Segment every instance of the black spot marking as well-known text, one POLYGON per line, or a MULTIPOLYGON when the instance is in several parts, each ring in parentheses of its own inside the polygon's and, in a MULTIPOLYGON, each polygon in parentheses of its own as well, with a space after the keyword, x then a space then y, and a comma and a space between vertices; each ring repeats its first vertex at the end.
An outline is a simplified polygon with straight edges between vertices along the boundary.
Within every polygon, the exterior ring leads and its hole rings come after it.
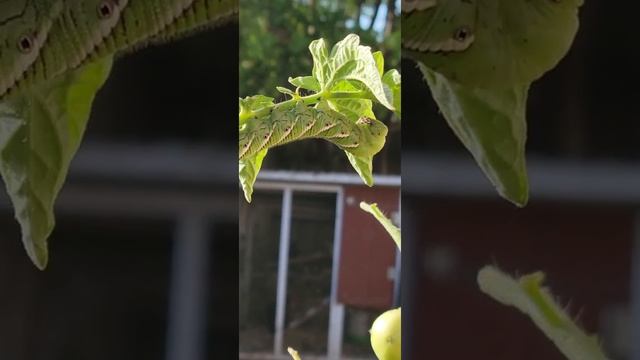
POLYGON ((464 26, 455 30, 454 35, 454 39, 459 42, 463 42, 471 35, 471 31, 468 27, 464 26))
POLYGON ((358 119, 357 124, 360 124, 373 125, 373 120, 371 118, 364 116, 363 116, 358 119))
POLYGON ((30 35, 32 34, 28 34, 20 37, 18 41, 18 48, 20 52, 27 54, 31 52, 34 48, 35 42, 34 36, 30 35))
POLYGON ((112 1, 102 1, 98 6, 98 14, 99 18, 104 19, 108 19, 112 17, 114 13, 114 5, 112 1))

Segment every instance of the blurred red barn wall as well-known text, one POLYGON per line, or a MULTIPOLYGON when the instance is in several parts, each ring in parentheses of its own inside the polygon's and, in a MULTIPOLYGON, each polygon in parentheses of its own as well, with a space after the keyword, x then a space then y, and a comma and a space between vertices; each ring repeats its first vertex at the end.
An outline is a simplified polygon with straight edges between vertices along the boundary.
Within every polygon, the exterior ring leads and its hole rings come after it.
POLYGON ((413 203, 421 205, 409 209, 414 234, 420 234, 414 254, 403 254, 403 265, 405 256, 415 256, 413 268, 404 267, 403 271, 413 271, 417 274, 415 283, 402 285, 415 286, 414 314, 404 328, 412 334, 413 354, 420 354, 420 359, 563 360, 564 358, 555 347, 532 323, 528 318, 513 308, 501 305, 480 292, 476 284, 476 273, 484 264, 494 264, 511 273, 521 274, 542 269, 547 275, 547 284, 563 305, 570 304, 570 311, 574 317, 579 314, 579 322, 591 332, 599 331, 599 319, 607 305, 628 303, 633 232, 633 212, 631 208, 595 205, 556 203, 533 203, 523 209, 517 209, 505 203, 488 201, 470 201, 424 198, 413 203))
POLYGON ((397 187, 388 187, 378 186, 371 188, 363 186, 344 186, 344 210, 342 232, 342 241, 338 290, 338 301, 344 304, 366 309, 384 310, 392 307, 394 283, 389 276, 389 269, 395 266, 396 246, 388 234, 373 216, 360 208, 360 202, 377 203, 381 211, 390 218, 398 211, 400 191, 397 187))

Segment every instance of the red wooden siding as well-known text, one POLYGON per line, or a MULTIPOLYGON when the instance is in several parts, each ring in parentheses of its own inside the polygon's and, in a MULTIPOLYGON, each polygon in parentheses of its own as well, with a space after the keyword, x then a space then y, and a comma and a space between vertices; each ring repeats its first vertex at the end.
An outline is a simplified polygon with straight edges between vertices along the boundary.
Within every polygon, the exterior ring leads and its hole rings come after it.
POLYGON ((360 209, 359 202, 377 203, 381 210, 388 216, 398 211, 399 199, 399 189, 383 187, 346 186, 345 191, 345 197, 340 264, 338 296, 338 301, 348 305, 364 308, 380 310, 387 309, 392 305, 394 283, 389 278, 389 269, 395 266, 395 244, 384 229, 373 216, 360 209))
POLYGON ((415 290, 415 307, 409 332, 414 353, 425 359, 558 360, 565 359, 555 347, 532 323, 528 318, 514 309, 497 303, 479 291, 475 279, 477 271, 482 265, 494 263, 508 272, 522 274, 541 269, 547 273, 547 283, 563 304, 571 304, 570 311, 591 332, 598 331, 603 310, 609 305, 628 303, 630 265, 633 234, 633 211, 622 207, 560 204, 530 204, 526 209, 517 209, 505 203, 422 199, 403 218, 414 218, 417 251, 403 255, 419 257, 415 269, 402 269, 419 273, 413 286, 415 290), (446 276, 436 276, 428 271, 429 254, 448 249, 450 267, 446 276))

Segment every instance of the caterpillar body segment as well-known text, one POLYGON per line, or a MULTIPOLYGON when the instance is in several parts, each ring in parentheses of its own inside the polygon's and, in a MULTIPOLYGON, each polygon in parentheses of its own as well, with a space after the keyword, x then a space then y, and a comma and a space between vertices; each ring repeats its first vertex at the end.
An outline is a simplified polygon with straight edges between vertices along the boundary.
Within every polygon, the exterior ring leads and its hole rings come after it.
POLYGON ((292 109, 282 110, 276 109, 266 116, 249 120, 244 124, 239 133, 239 159, 241 160, 252 156, 264 149, 286 144, 295 141, 312 138, 320 138, 331 142, 340 148, 357 156, 372 156, 379 152, 384 145, 388 129, 380 120, 364 117, 354 122, 340 113, 327 109, 316 109, 300 104, 292 109))

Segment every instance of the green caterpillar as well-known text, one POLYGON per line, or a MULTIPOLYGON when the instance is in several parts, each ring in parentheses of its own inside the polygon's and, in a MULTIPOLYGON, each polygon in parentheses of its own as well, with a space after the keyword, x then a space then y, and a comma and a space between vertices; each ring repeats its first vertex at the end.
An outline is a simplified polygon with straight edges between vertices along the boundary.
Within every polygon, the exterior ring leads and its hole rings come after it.
POLYGON ((582 4, 583 0, 402 0, 402 46, 404 55, 424 64, 429 68, 460 84, 486 88, 505 87, 530 83, 555 66, 570 48, 578 27, 578 9, 582 4))
POLYGON ((222 23, 237 17, 238 0, 6 0, 0 1, 0 99, 12 91, 38 84, 76 68, 86 63, 118 52, 136 48, 148 43, 164 41, 187 32, 194 31, 204 26, 222 23))
POLYGON ((310 138, 320 138, 331 142, 340 148, 357 156, 373 156, 383 148, 388 130, 386 126, 379 120, 367 117, 361 117, 355 122, 340 114, 329 109, 317 109, 298 103, 295 108, 286 110, 274 109, 269 115, 248 120, 239 130, 239 160, 252 157, 262 150, 295 141, 310 138))
POLYGON ((11 87, 12 87, 37 58, 40 51, 55 20, 59 15, 62 9, 62 3, 46 1, 29 3, 25 1, 0 1, 0 97, 11 87))

